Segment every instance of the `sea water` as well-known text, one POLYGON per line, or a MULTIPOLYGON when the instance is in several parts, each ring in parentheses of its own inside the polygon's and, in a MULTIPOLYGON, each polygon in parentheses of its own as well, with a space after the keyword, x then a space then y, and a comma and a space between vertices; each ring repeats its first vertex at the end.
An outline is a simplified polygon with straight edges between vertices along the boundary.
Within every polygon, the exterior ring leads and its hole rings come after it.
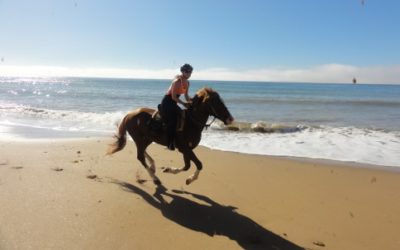
MULTIPOLYGON (((400 85, 391 85, 291 83, 215 81, 201 81, 191 80, 190 95, 194 95, 199 88, 206 86, 216 89, 235 118, 235 123, 227 128, 220 122, 216 122, 203 133, 201 145, 214 149, 262 155, 289 156, 337 160, 400 167, 400 85)), ((87 78, 24 78, 2 77, 0 81, 0 139, 10 140, 44 138, 75 138, 97 136, 111 136, 115 131, 116 125, 127 112, 140 107, 156 108, 170 84, 170 80, 113 79, 87 78)))

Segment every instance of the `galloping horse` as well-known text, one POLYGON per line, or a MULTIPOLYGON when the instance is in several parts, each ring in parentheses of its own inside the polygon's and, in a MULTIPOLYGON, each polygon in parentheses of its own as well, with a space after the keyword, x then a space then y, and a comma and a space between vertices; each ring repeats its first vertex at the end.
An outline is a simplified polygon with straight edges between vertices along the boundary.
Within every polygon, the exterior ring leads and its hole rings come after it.
MULTIPOLYGON (((175 141, 176 147, 183 155, 185 165, 181 168, 166 168, 164 172, 176 174, 182 171, 187 171, 190 167, 191 160, 196 166, 198 170, 186 180, 186 184, 190 184, 197 179, 202 168, 202 164, 192 150, 198 146, 201 139, 201 134, 210 115, 220 120, 226 125, 231 124, 234 120, 224 103, 217 92, 209 88, 202 88, 196 94, 192 100, 192 105, 185 111, 184 125, 182 131, 176 131, 175 141)), ((167 136, 165 132, 161 131, 157 132, 148 125, 155 110, 148 108, 141 108, 128 113, 122 120, 115 136, 116 140, 108 149, 107 154, 110 155, 123 149, 126 144, 126 130, 134 141, 137 149, 137 158, 146 169, 156 185, 162 185, 155 173, 155 162, 146 151, 146 148, 153 142, 163 145, 167 145, 167 136), (148 159, 150 166, 147 164, 146 159, 148 159)))

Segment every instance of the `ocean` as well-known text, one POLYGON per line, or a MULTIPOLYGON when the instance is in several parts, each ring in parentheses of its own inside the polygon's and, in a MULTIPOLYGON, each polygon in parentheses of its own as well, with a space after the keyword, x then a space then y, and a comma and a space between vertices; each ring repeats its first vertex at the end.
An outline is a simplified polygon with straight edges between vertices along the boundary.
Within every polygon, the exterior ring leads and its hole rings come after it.
MULTIPOLYGON (((234 129, 225 127, 221 122, 215 122, 209 129, 205 130, 200 144, 213 149, 261 155, 300 157, 332 160, 388 166, 400 167, 400 85, 334 84, 218 81, 205 81, 191 80, 190 94, 194 95, 199 88, 207 86, 217 90, 235 119, 234 129)), ((14 140, 76 138, 104 136, 112 136, 116 129, 116 125, 127 112, 140 107, 156 108, 172 80, 81 78, 30 78, 0 77, 0 140, 14 140)))

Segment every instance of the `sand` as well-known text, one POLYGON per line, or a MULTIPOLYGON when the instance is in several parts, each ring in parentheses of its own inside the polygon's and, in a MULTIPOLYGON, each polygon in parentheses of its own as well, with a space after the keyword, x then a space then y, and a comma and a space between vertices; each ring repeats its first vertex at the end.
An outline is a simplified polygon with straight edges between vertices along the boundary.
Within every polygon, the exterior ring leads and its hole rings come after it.
POLYGON ((0 249, 364 249, 400 249, 400 175, 398 171, 367 167, 356 167, 349 164, 259 156, 217 151, 199 147, 195 151, 204 166, 199 179, 187 187, 184 180, 194 172, 194 165, 189 171, 175 175, 161 172, 163 167, 181 167, 184 163, 179 152, 171 152, 158 145, 151 145, 148 151, 157 162, 157 175, 164 184, 160 187, 155 186, 144 169, 136 159, 135 146, 130 141, 124 150, 110 157, 104 155, 110 138, 89 138, 76 140, 39 140, 14 142, 0 141, 0 249))

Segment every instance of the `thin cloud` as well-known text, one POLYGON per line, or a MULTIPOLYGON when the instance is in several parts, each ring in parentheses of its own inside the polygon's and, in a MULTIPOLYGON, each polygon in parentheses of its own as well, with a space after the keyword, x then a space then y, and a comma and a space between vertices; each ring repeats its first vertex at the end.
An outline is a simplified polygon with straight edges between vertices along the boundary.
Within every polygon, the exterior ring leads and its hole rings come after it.
POLYGON ((371 67, 357 67, 349 65, 332 64, 328 64, 304 69, 295 69, 275 68, 252 70, 236 72, 226 69, 213 69, 196 72, 196 78, 203 79, 235 80, 246 81, 268 81, 291 82, 307 82, 330 83, 350 83, 354 77, 361 83, 379 83, 400 84, 400 65, 391 66, 385 67, 381 66, 371 67))
MULTIPOLYGON (((193 79, 204 80, 223 80, 246 81, 266 81, 289 82, 307 82, 330 83, 349 83, 355 76, 359 83, 377 83, 400 84, 400 65, 386 66, 356 67, 356 66, 337 64, 326 64, 308 68, 289 69, 287 68, 272 68, 236 71, 226 68, 213 68, 200 70, 196 70, 193 79)), ((170 79, 175 75, 179 73, 177 69, 163 69, 157 70, 141 69, 119 68, 82 68, 47 66, 22 66, 0 65, 0 76, 19 76, 23 77, 27 76, 34 77, 95 77, 161 79, 170 79)))

